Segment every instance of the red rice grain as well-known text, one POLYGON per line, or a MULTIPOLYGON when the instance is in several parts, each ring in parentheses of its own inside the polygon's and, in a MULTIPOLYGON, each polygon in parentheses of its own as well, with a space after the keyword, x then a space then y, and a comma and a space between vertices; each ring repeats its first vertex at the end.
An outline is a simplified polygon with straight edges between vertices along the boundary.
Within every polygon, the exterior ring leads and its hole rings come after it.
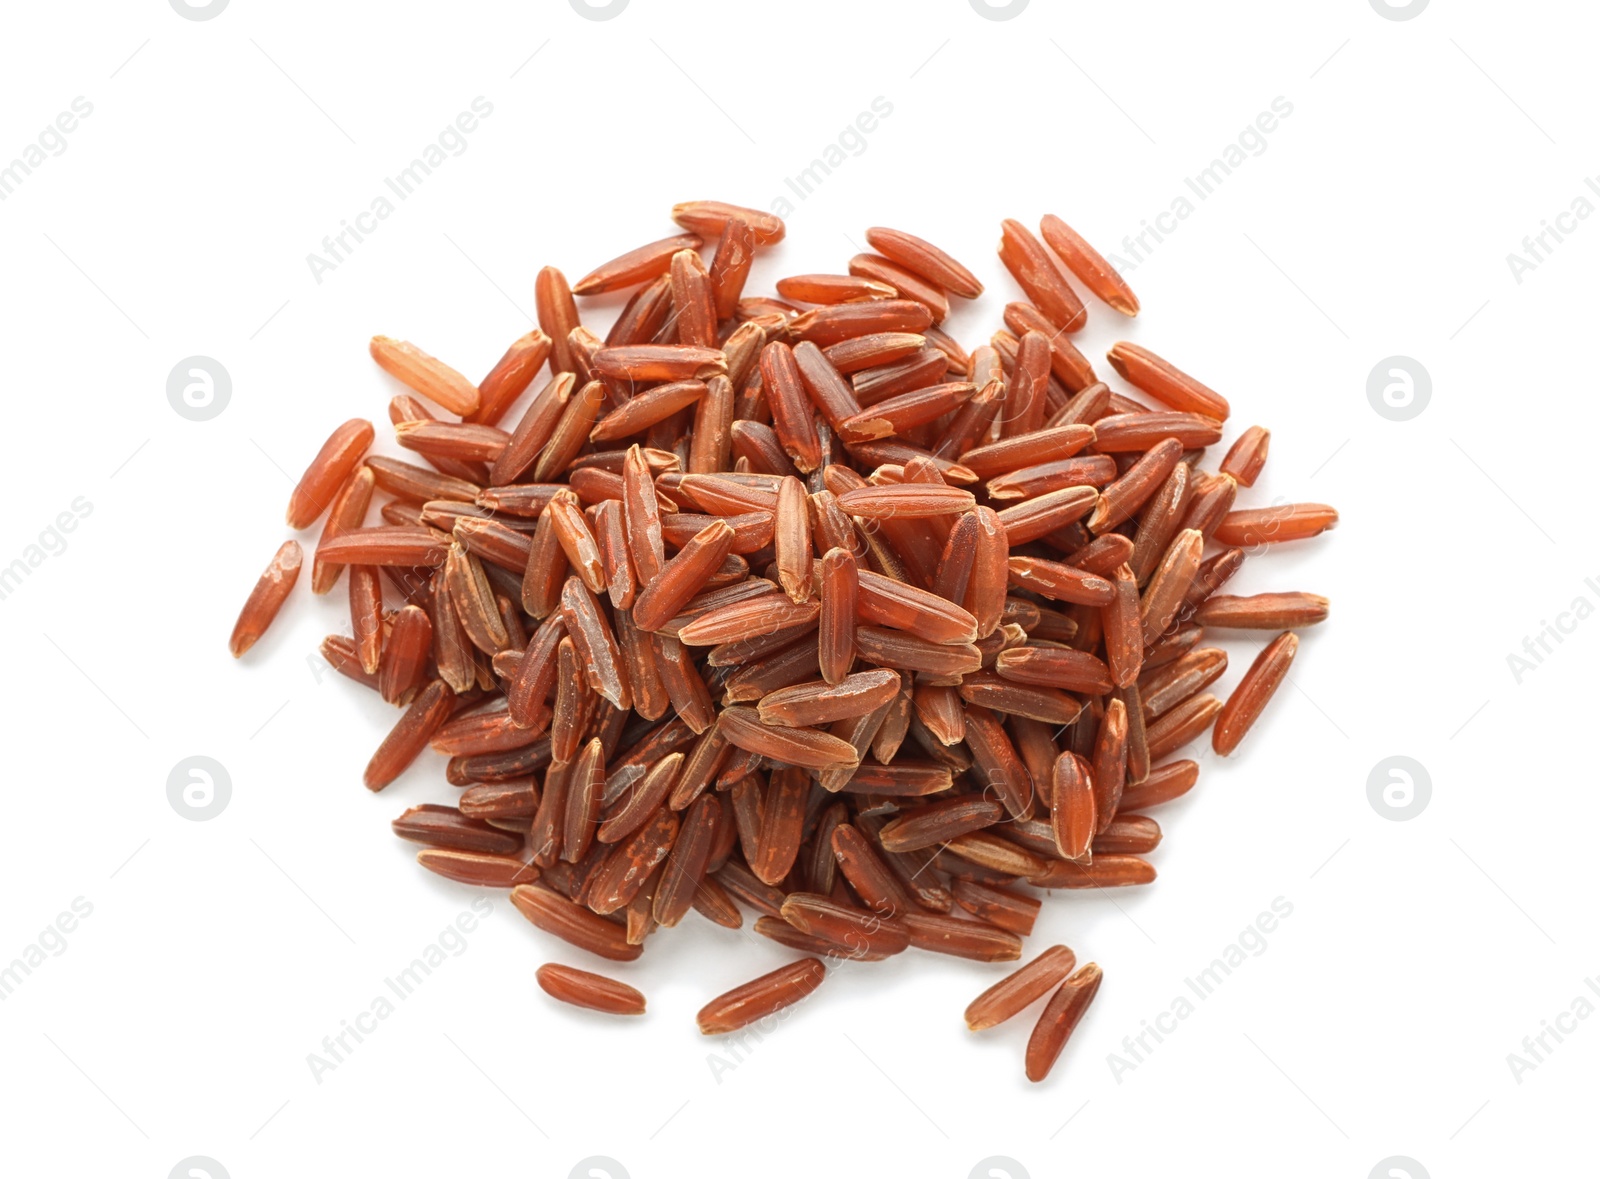
POLYGON ((601 975, 550 962, 540 967, 535 976, 540 988, 559 1001, 576 1006, 618 1015, 641 1015, 645 1013, 646 1003, 644 996, 635 988, 601 975))
MULTIPOLYGON (((230 638, 230 650, 235 658, 241 657, 255 644, 277 616, 298 578, 303 560, 302 550, 297 541, 289 540, 281 546, 253 589, 240 613, 230 638)), ((377 669, 364 669, 369 674, 377 669)))
POLYGON ((1029 1080, 1036 1083, 1044 1080, 1054 1066, 1072 1033, 1097 994, 1102 978, 1101 968, 1093 962, 1080 968, 1062 983, 1049 1002, 1030 1036, 1026 1052, 1026 1074, 1029 1080))
POLYGON ((717 997, 703 1007, 696 1018, 701 1034, 712 1035, 729 1033, 770 1016, 808 997, 821 984, 826 968, 818 958, 808 957, 763 975, 717 997))
MULTIPOLYGON (((1112 346, 1113 390, 1069 339, 1089 318, 1076 283, 1125 316, 1140 311, 1129 285, 1061 218, 1003 222, 999 258, 1016 283, 1000 329, 970 352, 937 325, 983 284, 945 251, 900 230, 869 228, 870 254, 778 281, 778 299, 746 290, 755 252, 784 238, 783 221, 758 209, 694 200, 672 209, 682 233, 626 251, 571 284, 552 266, 536 273, 537 326, 510 344, 479 385, 408 343, 375 336, 371 356, 412 391, 392 397, 388 415, 411 462, 371 453, 372 425, 349 420, 325 442, 292 494, 287 521, 299 530, 328 515, 313 559, 312 590, 325 594, 348 568, 350 633, 323 640, 327 662, 402 711, 366 768, 367 787, 381 791, 432 746, 456 803, 414 805, 391 824, 431 873, 478 888, 502 888, 539 929, 610 961, 634 961, 653 934, 697 914, 732 929, 753 909, 755 933, 805 957, 710 1001, 698 1017, 705 1034, 732 1032, 798 1003, 821 983, 825 961, 877 962, 913 949, 988 961, 1018 960, 1048 891, 1150 885, 1164 831, 1145 811, 1191 792, 1199 766, 1174 754, 1204 733, 1225 756, 1257 725, 1299 647, 1295 630, 1326 619, 1328 600, 1310 593, 1220 594, 1247 558, 1335 527, 1338 513, 1325 504, 1236 505, 1263 472, 1271 435, 1252 426, 1208 469, 1231 409, 1225 398, 1139 344, 1112 346), (1224 701, 1210 691, 1228 669, 1206 628, 1280 631, 1224 701), (603 337, 581 322, 576 299, 626 290, 626 303, 603 337)), ((1046 1076, 1097 990, 1101 972, 1057 945, 989 989, 966 1012, 974 1031, 1005 1021, 1053 991, 1025 1052, 1029 1079, 1046 1076)), ((290 593, 304 557, 290 540, 258 582, 229 639, 235 656, 257 642, 290 593)), ((535 977, 558 1001, 616 1014, 643 1014, 644 998, 624 982, 550 963, 535 977)))
POLYGON ((1076 962, 1075 954, 1067 946, 1057 945, 1049 948, 1032 960, 992 986, 976 998, 966 1009, 965 1018, 968 1028, 973 1031, 982 1031, 1008 1020, 1059 986, 1073 972, 1076 962))

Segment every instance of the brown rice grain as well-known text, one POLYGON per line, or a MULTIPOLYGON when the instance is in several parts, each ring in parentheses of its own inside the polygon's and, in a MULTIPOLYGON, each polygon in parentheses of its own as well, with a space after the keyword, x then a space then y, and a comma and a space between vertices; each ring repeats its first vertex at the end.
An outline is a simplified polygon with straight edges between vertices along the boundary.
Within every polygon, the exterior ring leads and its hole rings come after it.
POLYGON ((1267 593, 1244 597, 1223 595, 1212 596, 1196 612, 1194 620, 1203 626, 1240 629, 1278 629, 1309 626, 1323 621, 1328 617, 1329 603, 1326 597, 1302 592, 1267 593))
POLYGON ((371 423, 363 419, 351 419, 335 430, 326 441, 291 493, 287 514, 288 526, 297 530, 309 527, 331 505, 343 486, 356 470, 373 440, 374 432, 371 423))
POLYGON ((1108 360, 1121 376, 1136 388, 1178 411, 1199 414, 1221 421, 1228 419, 1231 410, 1226 399, 1142 346, 1127 342, 1118 342, 1108 353, 1108 360))
POLYGON ((1080 235, 1061 219, 1048 213, 1041 222, 1040 233, 1046 243, 1084 285, 1103 302, 1122 314, 1131 317, 1136 316, 1139 310, 1139 301, 1119 272, 1080 235))
POLYGON ((628 944, 623 927, 576 904, 540 883, 515 886, 511 895, 514 906, 535 926, 580 948, 605 958, 618 961, 634 961, 642 952, 639 946, 628 944))
POLYGON ((1217 715, 1213 735, 1213 749, 1219 754, 1225 756, 1233 752, 1256 721, 1285 677, 1298 648, 1298 637, 1291 630, 1278 636, 1262 650, 1217 715))
POLYGON ((1002 262, 1027 295, 1030 302, 1040 310, 1058 330, 1075 331, 1083 326, 1087 317, 1086 309, 1065 278, 1056 262, 1029 230, 1017 221, 1003 220, 999 254, 1002 262))
POLYGON ((816 990, 825 976, 825 967, 819 958, 809 957, 780 968, 724 993, 705 1005, 697 1015, 697 1024, 703 1035, 714 1035, 732 1032, 772 1015, 803 1000, 816 990))
POLYGON ((480 397, 479 390, 459 372, 407 342, 394 340, 384 336, 374 336, 370 343, 370 353, 379 366, 408 387, 452 413, 463 416, 470 415, 478 409, 480 397))
POLYGON ((1075 955, 1068 947, 1056 944, 979 995, 966 1009, 965 1020, 970 1031, 981 1031, 1005 1022, 1056 988, 1073 970, 1076 964, 1075 955))
POLYGON ((449 715, 456 701, 447 684, 435 679, 416 697, 373 755, 364 774, 364 781, 368 789, 375 792, 384 788, 402 773, 427 746, 434 733, 449 715))
POLYGON ((972 273, 944 251, 921 238, 903 231, 882 227, 872 227, 865 232, 866 239, 875 250, 929 282, 963 298, 974 299, 981 295, 984 287, 972 273))
POLYGON ((1026 1051, 1026 1076, 1034 1083, 1043 1081, 1053 1068, 1068 1040, 1096 995, 1103 977, 1098 964, 1088 963, 1070 976, 1054 994, 1031 1034, 1026 1051))
POLYGON ((928 307, 934 325, 942 322, 949 314, 949 302, 943 289, 891 260, 874 254, 856 254, 847 264, 850 275, 857 277, 858 281, 869 282, 875 290, 883 292, 869 297, 896 297, 914 300, 928 307))
POLYGON ((229 648, 235 658, 241 657, 256 643, 278 614, 297 580, 304 559, 299 543, 291 539, 281 546, 253 589, 240 613, 230 637, 229 648))
POLYGON ((617 1015, 643 1015, 646 1007, 645 998, 637 989, 601 975, 550 962, 536 970, 536 979, 541 988, 554 999, 571 1005, 617 1015))
POLYGON ((1306 539, 1337 526, 1338 512, 1328 505, 1308 503, 1278 505, 1266 508, 1234 511, 1227 514, 1215 530, 1214 539, 1220 544, 1232 546, 1251 546, 1306 539))
POLYGON ((590 296, 623 289, 646 282, 668 271, 674 256, 681 250, 696 250, 703 244, 700 235, 689 233, 668 238, 637 247, 597 267, 572 286, 572 294, 580 296, 590 296))
POLYGON ((1222 474, 1230 476, 1241 486, 1252 488, 1267 460, 1270 441, 1270 432, 1260 426, 1251 426, 1244 431, 1229 449, 1219 469, 1222 474))

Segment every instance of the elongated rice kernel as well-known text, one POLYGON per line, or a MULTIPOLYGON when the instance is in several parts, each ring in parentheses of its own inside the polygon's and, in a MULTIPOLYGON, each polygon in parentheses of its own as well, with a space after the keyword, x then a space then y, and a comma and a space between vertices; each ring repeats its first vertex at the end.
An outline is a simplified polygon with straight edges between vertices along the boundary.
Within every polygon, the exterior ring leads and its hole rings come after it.
POLYGON ((590 380, 581 386, 567 402, 549 438, 532 466, 531 475, 534 482, 545 482, 554 479, 580 451, 605 399, 605 387, 600 380, 590 380))
POLYGON ((1217 715, 1213 731, 1213 748, 1220 756, 1232 753, 1256 721, 1287 674, 1289 666, 1297 652, 1298 638, 1292 631, 1279 635, 1263 649, 1217 715))
POLYGON ((712 571, 720 565, 733 546, 734 531, 725 521, 716 520, 702 529, 641 589, 634 603, 633 614, 635 624, 643 631, 658 631, 691 599, 712 571))
POLYGON ((1119 813, 1105 829, 1094 837, 1093 852, 1101 854, 1145 854, 1154 850, 1160 843, 1163 834, 1156 821, 1145 816, 1119 813))
POLYGON ((230 650, 235 658, 241 657, 256 643, 278 614, 298 578, 303 559, 299 543, 290 539, 281 546, 253 589, 241 611, 230 638, 230 650))
POLYGON ((1082 302, 1066 280, 1058 265, 1032 233, 1013 219, 1002 222, 1002 237, 999 249, 1000 259, 1033 303, 1058 330, 1076 331, 1086 323, 1086 311, 1082 302))
MULTIPOLYGON (((928 308, 933 326, 937 325, 949 315, 950 305, 945 290, 907 268, 879 255, 865 253, 854 255, 847 264, 848 271, 860 281, 870 281, 886 290, 888 298, 901 298, 916 301, 928 308)), ((930 337, 938 328, 931 326, 924 330, 930 337)), ((949 364, 947 360, 935 372, 945 372, 949 364)), ((935 350, 947 356, 942 348, 935 350)))
POLYGON ((1185 596, 1199 569, 1203 544, 1201 536, 1195 530, 1188 530, 1175 537, 1147 586, 1140 605, 1140 618, 1144 647, 1152 646, 1166 630, 1182 604, 1185 596))
POLYGON ((793 352, 784 341, 776 340, 765 345, 760 355, 760 367, 774 428, 785 449, 801 472, 808 473, 821 465, 821 450, 809 399, 804 390, 793 352))
POLYGON ((645 998, 637 989, 601 975, 550 962, 540 967, 534 974, 541 988, 552 997, 564 1003, 618 1015, 643 1015, 646 1007, 645 998))
POLYGON ((848 675, 855 653, 858 575, 854 560, 847 550, 835 547, 828 550, 822 559, 819 628, 819 669, 824 681, 837 685, 848 675))
POLYGON ((836 737, 814 729, 799 727, 775 727, 764 724, 754 708, 736 707, 727 709, 721 715, 720 723, 724 737, 733 745, 759 755, 806 768, 823 769, 838 765, 856 765, 860 757, 852 746, 836 737))
POLYGON ((1054 989, 1071 974, 1076 964, 1076 957, 1068 947, 1056 944, 979 995, 966 1009, 965 1018, 969 1030, 982 1031, 1008 1020, 1054 989))
POLYGON ((563 273, 556 268, 546 266, 539 271, 535 280, 535 309, 540 328, 548 335, 551 342, 551 374, 575 373, 575 364, 569 339, 571 331, 580 325, 579 315, 571 289, 563 273))
POLYGON ((401 838, 439 848, 493 855, 508 855, 519 850, 520 841, 517 837, 496 829, 484 821, 464 815, 458 808, 433 804, 424 804, 410 808, 390 824, 393 832, 401 838))
POLYGON ((1103 831, 1115 816, 1126 778, 1126 756, 1128 733, 1127 710, 1122 700, 1113 697, 1106 706, 1096 739, 1090 772, 1094 798, 1095 832, 1103 831))
POLYGON ((1229 403, 1218 394, 1142 346, 1123 341, 1113 346, 1107 357, 1119 374, 1137 388, 1178 411, 1202 414, 1220 420, 1226 420, 1230 413, 1229 403))
POLYGON ((1097 993, 1103 977, 1100 966, 1090 962, 1073 973, 1055 993, 1035 1027, 1028 1044, 1026 1054, 1026 1074, 1029 1080, 1036 1083, 1044 1080, 1054 1066, 1067 1042, 1097 993))
POLYGON ((379 366, 413 390, 451 412, 465 416, 477 411, 479 403, 479 390, 459 372, 409 343, 375 335, 370 342, 370 353, 379 366))
POLYGON ((1127 316, 1135 316, 1139 310, 1139 301, 1118 271, 1064 221, 1051 213, 1042 219, 1040 231, 1045 242, 1087 288, 1107 305, 1127 316))
POLYGON ((332 503, 339 490, 355 470, 374 438, 374 430, 370 422, 363 419, 352 419, 341 426, 328 438, 293 490, 287 512, 288 527, 299 530, 310 526, 332 503))
POLYGON ((1022 937, 1031 936, 1042 905, 1041 900, 1001 886, 968 880, 956 880, 950 890, 953 902, 985 923, 1022 937))
POLYGON ((829 684, 824 681, 781 688, 768 693, 761 699, 758 712, 763 724, 796 727, 822 724, 868 713, 887 703, 897 695, 901 684, 900 676, 892 670, 874 669, 849 675, 837 684, 829 684))
POLYGON ((1151 770, 1143 782, 1125 787, 1120 805, 1123 810, 1136 812, 1177 799, 1192 789, 1198 779, 1198 764, 1192 761, 1180 760, 1151 770))
POLYGON ((1191 697, 1145 727, 1148 755, 1154 762, 1177 750, 1204 732, 1210 725, 1223 706, 1223 702, 1207 692, 1191 697))
POLYGON ((850 947, 853 956, 890 956, 904 951, 910 944, 910 935, 905 926, 893 918, 814 894, 795 892, 782 901, 780 913, 784 920, 802 932, 825 938, 837 945, 850 947))
POLYGON ((784 476, 779 486, 774 528, 774 543, 780 583, 793 602, 800 603, 810 596, 812 588, 812 548, 807 496, 804 485, 794 476, 784 476))
POLYGON ((1310 538, 1336 526, 1339 518, 1335 509, 1323 504, 1287 504, 1266 508, 1229 512, 1215 529, 1214 540, 1225 545, 1257 545, 1310 538))
POLYGON ((637 285, 669 271, 673 256, 681 250, 698 248, 702 244, 700 236, 691 233, 667 238, 635 248, 603 264, 571 286, 572 294, 582 296, 596 295, 637 285))
POLYGON ((662 876, 653 901, 653 917, 658 924, 665 927, 675 926, 692 906, 695 893, 701 887, 713 849, 713 842, 722 819, 722 805, 716 796, 702 795, 690 807, 684 819, 680 833, 662 870, 662 876))
POLYGON ((818 958, 808 957, 763 975, 717 997, 703 1007, 696 1018, 701 1034, 712 1035, 729 1033, 769 1016, 806 998, 819 986, 825 974, 825 967, 818 958))
POLYGON ((1229 664, 1226 652, 1216 648, 1202 648, 1193 651, 1141 678, 1139 685, 1144 710, 1148 719, 1159 716, 1208 686, 1223 674, 1229 664))
POLYGON ((1061 753, 1054 764, 1052 784, 1052 827, 1056 848, 1061 857, 1068 860, 1087 861, 1091 856, 1091 846, 1096 832, 1099 828, 1097 791, 1090 766, 1083 758, 1069 750, 1061 753))
POLYGON ((718 320, 726 320, 734 315, 754 259, 757 238, 749 222, 741 217, 730 217, 722 228, 708 273, 715 315, 718 320))
POLYGON ((1300 592, 1285 593, 1266 593, 1245 597, 1217 595, 1206 601, 1195 614, 1195 621, 1204 626, 1247 629, 1276 629, 1311 625, 1325 620, 1329 610, 1329 600, 1318 595, 1300 592))
POLYGON ((684 248, 673 254, 670 261, 670 276, 673 304, 677 314, 676 326, 679 344, 716 347, 716 314, 708 271, 696 248, 684 248))
POLYGON ((993 825, 1003 819, 1005 813, 998 803, 985 796, 963 796, 929 804, 906 811, 885 825, 879 836, 886 851, 907 852, 942 844, 952 838, 993 825))
POLYGON ((313 556, 312 585, 313 594, 325 594, 336 584, 343 572, 343 565, 328 562, 322 551, 322 544, 342 533, 362 526, 369 507, 375 484, 375 477, 370 467, 360 466, 348 478, 333 500, 317 551, 313 556))
POLYGON ((436 730, 443 724, 455 702, 448 686, 436 679, 418 695, 370 760, 365 775, 365 785, 374 792, 384 788, 403 772, 428 744, 436 730))
POLYGON ((927 281, 963 298, 973 299, 982 294, 983 286, 972 273, 944 251, 920 238, 902 231, 880 227, 866 229, 865 237, 870 245, 888 258, 914 272, 927 281))
POLYGON ((918 484, 901 484, 862 488, 846 492, 838 498, 839 507, 847 514, 870 518, 920 518, 958 514, 974 508, 976 502, 972 493, 959 488, 918 484))
POLYGON ((910 933, 911 945, 915 948, 984 962, 1013 961, 1021 956, 1021 939, 1015 934, 979 921, 913 910, 904 914, 903 921, 910 933))
POLYGON ((672 210, 672 219, 681 226, 705 237, 720 233, 730 220, 739 220, 749 225, 757 245, 771 245, 783 240, 786 228, 784 222, 776 215, 719 201, 701 200, 676 204, 672 210))
POLYGON ((1267 460, 1270 441, 1270 432, 1260 426, 1251 426, 1243 432, 1226 454, 1219 469, 1222 474, 1229 475, 1241 486, 1252 488, 1267 460))
POLYGON ((1214 418, 1199 414, 1173 411, 1117 412, 1095 421, 1096 448, 1107 453, 1130 453, 1148 450, 1167 438, 1174 439, 1186 448, 1197 449, 1207 447, 1219 440, 1222 434, 1222 423, 1214 418))
POLYGON ((383 648, 378 672, 380 693, 385 701, 392 704, 406 704, 422 685, 427 669, 427 660, 432 650, 432 624, 425 610, 415 605, 406 605, 396 616, 391 633, 383 648))
POLYGON ((422 866, 447 879, 480 887, 496 887, 507 888, 534 882, 539 877, 539 869, 534 865, 513 857, 440 848, 430 848, 417 852, 417 862, 422 866))
POLYGON ((541 929, 597 956, 618 961, 633 961, 641 955, 641 947, 627 943, 624 928, 563 897, 543 884, 514 886, 511 896, 514 905, 529 921, 541 929))

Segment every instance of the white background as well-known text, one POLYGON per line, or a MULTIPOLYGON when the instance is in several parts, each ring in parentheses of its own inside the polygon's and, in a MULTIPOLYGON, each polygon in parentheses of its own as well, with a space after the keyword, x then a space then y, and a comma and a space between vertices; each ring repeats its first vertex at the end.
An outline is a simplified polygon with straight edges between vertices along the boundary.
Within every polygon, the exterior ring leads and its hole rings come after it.
MULTIPOLYGON (((1600 1020, 1585 1021, 1518 1083, 1506 1060, 1600 973, 1592 910, 1594 656, 1600 623, 1582 621, 1519 685, 1506 658, 1580 596, 1600 605, 1594 537, 1594 220, 1516 282, 1506 261, 1597 174, 1592 6, 1435 3, 1411 21, 1384 20, 1365 0, 1303 4, 1032 4, 1010 21, 982 20, 965 0, 788 6, 635 0, 613 21, 585 20, 564 0, 443 5, 237 1, 206 22, 142 2, 9 6, 0 100, 0 161, 17 154, 80 95, 94 111, 0 206, 8 472, 0 565, 19 557, 78 496, 93 510, 0 606, 9 750, 0 963, 19 955, 79 896, 94 910, 0 1005, 4 1172, 159 1177, 195 1154, 247 1176, 480 1173, 563 1176, 589 1155, 616 1159, 613 1176, 904 1174, 961 1179, 989 1155, 1010 1175, 1209 1173, 1364 1177, 1386 1156, 1407 1155, 1434 1177, 1574 1172, 1592 1109, 1600 1020), (1266 477, 1240 501, 1326 500, 1343 515, 1327 538, 1251 561, 1237 590, 1312 589, 1334 598, 1264 727, 1183 801, 1161 810, 1160 881, 1134 893, 1049 898, 1029 952, 1062 940, 1107 972, 1100 996, 1046 1085, 1022 1079, 1028 1019, 973 1037, 960 1011, 1004 970, 920 953, 847 969, 717 1080, 692 1016, 707 998, 792 956, 773 944, 690 917, 622 973, 650 995, 650 1015, 628 1024, 557 1007, 532 981, 541 961, 595 962, 531 929, 501 897, 454 957, 320 1085, 305 1060, 465 910, 475 894, 422 872, 386 824, 407 805, 451 796, 434 755, 378 797, 359 774, 394 713, 314 660, 320 636, 342 626, 343 592, 313 601, 305 578, 271 635, 237 665, 224 644, 241 601, 279 542, 289 485, 336 422, 384 415, 395 386, 365 355, 375 331, 414 340, 478 378, 531 323, 533 274, 549 262, 571 276, 672 228, 670 204, 704 196, 763 206, 881 95, 894 111, 789 217, 789 239, 758 262, 752 291, 787 273, 841 269, 869 224, 923 232, 972 266, 991 289, 950 324, 970 346, 994 331, 1015 289, 993 256, 1000 218, 1059 213, 1108 251, 1154 216, 1280 95, 1294 113, 1129 276, 1145 308, 1132 324, 1095 305, 1080 343, 1095 360, 1119 337, 1151 345, 1232 399, 1229 439, 1251 422, 1274 431, 1266 477), (494 111, 421 189, 319 285, 305 259, 480 95, 494 111), (1142 1064, 1115 1080, 1107 1060, 1279 896, 1294 914, 1142 1064), (227 367, 233 397, 213 421, 185 421, 166 401, 168 371, 198 353, 227 367), (1434 393, 1420 417, 1396 424, 1368 404, 1368 372, 1395 353, 1425 365, 1434 393), (1368 772, 1395 753, 1426 766, 1433 797, 1419 818, 1390 822, 1368 804, 1368 772), (225 765, 233 797, 215 820, 191 822, 167 803, 168 772, 193 754, 225 765)), ((1232 686, 1257 644, 1230 640, 1232 686)))

